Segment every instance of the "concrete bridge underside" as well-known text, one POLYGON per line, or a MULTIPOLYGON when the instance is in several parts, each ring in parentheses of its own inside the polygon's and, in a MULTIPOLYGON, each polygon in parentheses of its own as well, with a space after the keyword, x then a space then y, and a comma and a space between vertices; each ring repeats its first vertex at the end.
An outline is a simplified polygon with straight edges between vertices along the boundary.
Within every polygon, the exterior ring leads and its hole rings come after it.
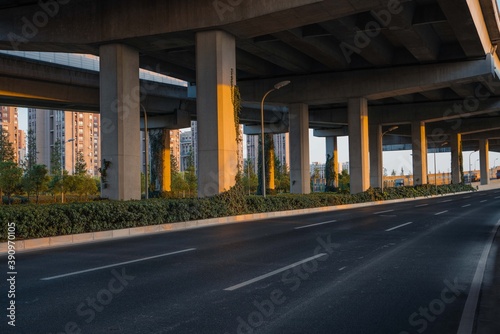
POLYGON ((310 191, 306 146, 308 125, 325 133, 328 150, 334 150, 335 137, 344 130, 350 137, 351 191, 355 193, 380 184, 382 134, 389 126, 399 125, 398 135, 411 137, 414 170, 420 183, 426 183, 426 153, 430 142, 449 142, 454 160, 460 144, 476 141, 483 154, 496 146, 499 118, 497 100, 500 94, 499 70, 500 63, 496 46, 500 39, 498 11, 495 0, 418 0, 407 2, 392 0, 368 1, 349 0, 233 1, 174 0, 166 2, 133 0, 111 1, 84 0, 39 2, 27 0, 6 0, 0 6, 0 48, 8 50, 83 52, 101 56, 101 72, 98 78, 90 73, 68 76, 69 69, 48 70, 26 76, 18 60, 2 58, 6 63, 0 74, 0 94, 5 103, 35 104, 75 110, 99 110, 110 126, 100 136, 108 144, 103 147, 102 158, 112 162, 108 175, 110 185, 103 195, 113 199, 134 199, 140 197, 138 154, 141 103, 158 115, 167 114, 180 124, 186 113, 195 113, 199 123, 199 196, 209 196, 230 188, 237 172, 234 118, 231 85, 238 83, 246 107, 241 118, 249 125, 258 123, 258 104, 264 93, 279 81, 290 80, 293 84, 270 95, 267 102, 286 106, 286 117, 280 120, 268 115, 269 125, 283 123, 294 143, 291 153, 291 178, 294 182, 293 192, 306 193, 310 191), (197 87, 197 101, 189 100, 181 89, 159 85, 148 90, 138 77, 139 67, 180 78, 197 87))

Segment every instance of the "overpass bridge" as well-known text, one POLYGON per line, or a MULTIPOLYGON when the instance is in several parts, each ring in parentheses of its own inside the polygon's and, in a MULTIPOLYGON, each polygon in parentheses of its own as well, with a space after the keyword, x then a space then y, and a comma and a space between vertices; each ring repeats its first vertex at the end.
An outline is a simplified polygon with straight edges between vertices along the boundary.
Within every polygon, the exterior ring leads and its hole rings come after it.
MULTIPOLYGON (((138 68, 148 68, 186 81, 197 89, 197 99, 177 109, 196 111, 199 127, 199 195, 206 196, 221 192, 233 185, 237 162, 237 152, 231 86, 237 83, 246 107, 242 116, 246 123, 258 123, 258 105, 264 93, 281 80, 291 80, 292 84, 269 96, 268 101, 274 105, 286 105, 287 109, 276 107, 276 115, 285 110, 288 117, 268 116, 269 131, 276 131, 284 121, 290 132, 292 193, 309 193, 308 126, 318 129, 316 134, 326 136, 329 152, 334 150, 336 136, 348 133, 350 140, 351 191, 358 192, 381 183, 382 134, 391 126, 398 125, 397 134, 408 138, 413 150, 413 171, 417 182, 427 183, 426 148, 447 142, 451 146, 454 181, 458 181, 460 143, 481 149, 481 170, 488 168, 488 149, 497 149, 500 125, 498 98, 500 93, 498 42, 500 38, 498 9, 495 0, 424 0, 404 1, 390 0, 368 1, 359 0, 227 1, 180 0, 164 2, 131 0, 113 1, 82 0, 41 2, 29 0, 6 0, 0 6, 0 49, 15 50, 88 53, 101 56, 100 75, 68 75, 65 82, 54 86, 48 83, 55 70, 41 71, 42 80, 29 80, 38 85, 37 94, 28 93, 29 82, 17 82, 22 75, 1 73, 0 95, 9 97, 8 89, 18 87, 14 97, 58 107, 57 103, 80 104, 85 109, 98 106, 103 121, 112 125, 113 130, 102 134, 102 140, 112 144, 103 146, 102 157, 112 163, 108 176, 110 186, 103 195, 115 199, 139 198, 139 134, 141 91, 138 68)), ((162 101, 180 101, 161 89, 149 91, 147 97, 160 113, 168 109, 162 101)), ((22 71, 23 65, 2 57, 2 61, 11 61, 1 70, 22 71)))

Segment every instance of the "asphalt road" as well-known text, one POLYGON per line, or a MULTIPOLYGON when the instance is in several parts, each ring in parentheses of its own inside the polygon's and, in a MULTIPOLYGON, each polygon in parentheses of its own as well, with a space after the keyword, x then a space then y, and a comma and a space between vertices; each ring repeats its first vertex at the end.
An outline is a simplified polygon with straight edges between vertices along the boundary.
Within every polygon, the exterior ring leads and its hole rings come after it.
MULTIPOLYGON (((500 216, 500 190, 487 191, 331 212, 204 228, 40 251, 17 254, 16 303, 16 327, 8 326, 6 314, 8 285, 5 279, 0 284, 3 315, 0 333, 222 333, 406 333, 457 333, 478 265, 500 216)), ((7 275, 7 258, 0 257, 2 271, 7 275)))

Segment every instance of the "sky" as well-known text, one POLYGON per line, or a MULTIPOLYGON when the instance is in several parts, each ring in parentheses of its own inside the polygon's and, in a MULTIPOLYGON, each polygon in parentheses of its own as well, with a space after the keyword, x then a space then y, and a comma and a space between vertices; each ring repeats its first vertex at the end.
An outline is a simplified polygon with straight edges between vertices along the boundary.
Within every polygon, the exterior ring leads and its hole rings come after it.
MULTIPOLYGON (((393 169, 399 176, 403 167, 405 175, 412 173, 412 168, 411 151, 394 151, 392 152, 384 152, 383 157, 383 165, 389 175, 390 175, 393 169)), ((326 159, 326 150, 325 139, 312 136, 312 130, 310 130, 310 163, 317 162, 324 163, 326 159)), ((436 153, 436 168, 438 172, 448 172, 450 169, 451 157, 451 153, 436 153)), ((348 137, 338 137, 338 145, 339 163, 349 162, 348 137)), ((19 108, 19 128, 27 131, 27 108, 19 108)), ((490 167, 500 166, 500 153, 490 152, 490 167)), ((471 154, 471 161, 472 169, 479 169, 479 151, 471 154)), ((430 172, 434 172, 434 154, 428 154, 428 168, 430 172)), ((470 152, 464 152, 464 169, 468 170, 470 152)))

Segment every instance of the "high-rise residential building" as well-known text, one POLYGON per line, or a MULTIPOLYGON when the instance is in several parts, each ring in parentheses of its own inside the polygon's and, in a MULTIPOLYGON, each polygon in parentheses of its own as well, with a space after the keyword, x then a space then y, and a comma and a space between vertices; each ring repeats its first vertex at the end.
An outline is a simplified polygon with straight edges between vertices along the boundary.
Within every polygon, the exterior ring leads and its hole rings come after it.
MULTIPOLYGON (((289 133, 281 133, 273 135, 274 147, 275 155, 278 159, 283 167, 285 164, 289 170, 289 133)), ((259 139, 259 135, 248 135, 246 140, 247 146, 247 157, 251 162, 255 173, 257 173, 258 165, 259 139)))
POLYGON ((35 109, 28 109, 28 126, 35 134, 37 149, 37 163, 46 165, 50 171, 51 165, 51 155, 55 145, 58 141, 62 143, 61 152, 64 169, 69 171, 70 175, 74 173, 76 163, 80 151, 86 164, 88 174, 95 176, 99 175, 98 169, 100 168, 100 114, 78 112, 35 109))
MULTIPOLYGON (((179 164, 180 158, 180 130, 169 130, 170 142, 170 154, 179 164)), ((140 131, 141 149, 141 172, 145 174, 145 156, 146 152, 145 147, 145 138, 144 131, 140 131)), ((148 131, 150 135, 149 140, 149 148, 148 152, 149 154, 148 165, 152 163, 153 152, 151 152, 151 137, 152 133, 162 130, 155 129, 148 131)))
POLYGON ((191 130, 183 132, 180 135, 180 157, 179 170, 182 172, 186 171, 189 165, 189 162, 192 157, 191 156, 192 154, 194 159, 192 132, 191 130))
MULTIPOLYGON (((184 137, 184 142, 181 137, 181 158, 180 171, 185 171, 181 168, 187 168, 187 164, 188 152, 193 152, 193 157, 195 169, 197 174, 198 168, 198 142, 197 121, 191 121, 191 131, 183 132, 187 134, 184 137), (189 146, 188 140, 189 136, 191 139, 191 146, 189 146), (184 148, 184 157, 182 152, 184 148)), ((243 168, 243 142, 240 141, 238 149, 239 162, 241 167, 243 168)), ((239 127, 240 135, 243 136, 243 127, 242 125, 239 127)))
POLYGON ((178 166, 180 162, 180 139, 181 133, 180 135, 180 130, 176 129, 178 130, 170 130, 170 147, 171 157, 173 157, 177 163, 178 166))
POLYGON ((21 160, 19 158, 18 145, 19 147, 18 138, 19 134, 18 129, 18 111, 16 107, 12 107, 2 106, 0 116, 0 124, 3 131, 7 133, 9 142, 11 143, 14 150, 14 161, 20 164, 21 160))

